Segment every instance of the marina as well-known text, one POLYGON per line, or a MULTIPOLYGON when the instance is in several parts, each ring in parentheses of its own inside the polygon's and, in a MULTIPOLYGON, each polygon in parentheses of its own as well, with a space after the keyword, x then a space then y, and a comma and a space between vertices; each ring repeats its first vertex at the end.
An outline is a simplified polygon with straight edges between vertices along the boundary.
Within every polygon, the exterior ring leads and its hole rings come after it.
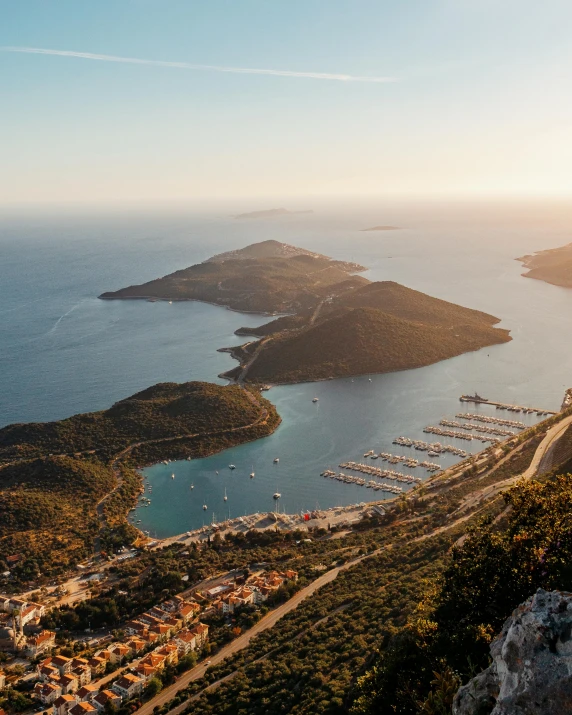
POLYGON ((510 437, 516 434, 512 431, 495 427, 490 427, 469 422, 465 423, 461 423, 453 420, 443 419, 439 422, 441 426, 446 426, 471 431, 473 430, 497 436, 501 436, 510 437))
POLYGON ((423 432, 431 434, 469 441, 476 440, 483 442, 497 443, 501 441, 500 438, 491 436, 485 437, 485 436, 469 434, 448 429, 443 429, 439 427, 430 425, 424 428, 423 432))
POLYGON ((484 415, 468 413, 457 413, 455 418, 482 422, 484 423, 497 424, 521 430, 526 428, 526 425, 522 422, 484 415))

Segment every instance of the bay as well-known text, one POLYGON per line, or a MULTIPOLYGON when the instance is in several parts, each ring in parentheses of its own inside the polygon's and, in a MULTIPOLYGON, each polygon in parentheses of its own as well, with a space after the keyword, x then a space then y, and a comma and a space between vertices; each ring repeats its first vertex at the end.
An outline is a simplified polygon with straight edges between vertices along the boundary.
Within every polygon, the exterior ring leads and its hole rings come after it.
MULTIPOLYGON (((342 204, 315 200, 315 213, 268 221, 238 221, 229 217, 236 207, 88 212, 11 213, 0 216, 0 426, 11 422, 58 419, 76 412, 100 409, 158 381, 217 380, 234 362, 216 348, 241 342, 232 332, 239 326, 265 323, 264 316, 246 316, 202 303, 109 302, 96 300, 99 293, 162 275, 220 252, 270 237, 370 266, 367 277, 376 280, 393 280, 438 297, 497 315, 514 338, 510 343, 484 349, 417 370, 389 374, 274 388, 266 394, 281 414, 283 422, 274 435, 202 460, 150 467, 144 471, 153 485, 152 506, 137 511, 143 527, 159 537, 180 533, 214 519, 274 509, 273 493, 281 492, 280 507, 288 512, 360 502, 373 498, 372 490, 323 479, 319 472, 344 460, 359 459, 369 449, 403 453, 390 442, 399 435, 423 439, 423 428, 459 411, 459 394, 475 390, 491 399, 558 410, 565 389, 572 384, 571 317, 572 291, 522 278, 517 256, 569 242, 572 212, 567 204, 431 204, 367 201, 342 204), (379 233, 359 230, 377 224, 403 225, 403 230, 379 233)), ((454 458, 441 457, 435 460, 447 466, 454 458)))

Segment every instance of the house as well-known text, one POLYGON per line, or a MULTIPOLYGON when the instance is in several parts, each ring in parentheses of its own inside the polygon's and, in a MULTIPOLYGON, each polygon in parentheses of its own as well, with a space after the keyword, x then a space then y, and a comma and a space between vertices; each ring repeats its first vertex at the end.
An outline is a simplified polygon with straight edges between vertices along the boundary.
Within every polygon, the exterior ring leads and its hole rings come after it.
POLYGON ((59 679, 60 675, 58 669, 48 664, 44 660, 44 663, 39 663, 37 670, 38 676, 41 681, 46 682, 59 679))
POLYGON ((93 675, 101 675, 105 673, 107 661, 101 657, 95 656, 87 662, 93 675))
POLYGON ((62 675, 59 680, 62 690, 63 694, 75 693, 79 688, 79 683, 77 677, 70 673, 71 674, 62 675))
POLYGON ((155 651, 148 654, 141 660, 141 664, 148 665, 161 671, 164 668, 166 659, 165 656, 160 654, 156 651, 155 651))
POLYGON ((86 664, 83 664, 72 667, 71 675, 77 678, 79 686, 84 686, 91 682, 92 677, 91 670, 89 666, 86 661, 86 664))
POLYGON ((142 693, 143 687, 143 680, 139 677, 135 676, 130 673, 127 673, 121 677, 113 684, 112 689, 115 692, 124 700, 128 700, 142 693))
POLYGON ((97 713, 96 708, 90 703, 86 701, 83 701, 78 703, 69 710, 69 715, 90 715, 90 713, 97 713))
POLYGON ((188 630, 196 637, 196 647, 201 649, 208 639, 208 635, 209 627, 206 625, 199 622, 188 630))
POLYGON ((51 658, 50 663, 51 666, 57 668, 61 676, 70 673, 72 668, 72 659, 64 656, 58 655, 51 658))
POLYGON ((49 651, 55 646, 55 632, 46 630, 42 630, 38 634, 28 637, 26 647, 26 653, 32 658, 49 651))
POLYGON ((156 651, 157 654, 165 657, 165 663, 175 665, 178 661, 178 647, 173 643, 167 643, 156 651))
POLYGON ((126 643, 127 646, 131 651, 134 655, 137 655, 145 650, 147 643, 140 638, 135 636, 129 639, 126 643))
POLYGON ((93 699, 92 704, 96 708, 98 712, 104 711, 108 702, 117 709, 121 704, 121 696, 115 692, 111 690, 103 690, 96 695, 93 699))
POLYGON ((150 628, 150 633, 155 633, 159 638, 159 639, 164 641, 168 639, 171 635, 172 631, 172 627, 162 622, 150 628))
POLYGON ((145 663, 142 663, 137 666, 135 670, 137 675, 146 683, 152 678, 156 676, 159 673, 159 669, 145 663))
POLYGON ((47 683, 37 682, 33 691, 35 697, 42 702, 43 705, 52 705, 58 697, 62 694, 62 689, 60 686, 53 683, 47 683))
POLYGON ((160 638, 159 634, 149 632, 144 635, 141 636, 141 640, 145 641, 146 645, 153 644, 160 640, 160 638))
POLYGON ((138 620, 133 620, 126 623, 124 627, 124 631, 129 635, 134 635, 142 637, 148 633, 148 626, 138 620))
POLYGON ((127 645, 120 643, 114 645, 109 648, 110 658, 110 662, 115 665, 120 665, 131 654, 131 650, 127 645))
POLYGON ((183 619, 184 623, 188 623, 190 621, 199 614, 201 609, 198 603, 194 602, 184 602, 179 609, 177 615, 183 619))
POLYGON ((94 684, 89 684, 81 687, 75 694, 75 696, 78 702, 83 701, 91 702, 95 696, 99 691, 98 686, 94 684))
POLYGON ((69 694, 65 694, 59 696, 54 702, 54 715, 66 715, 73 706, 77 704, 77 701, 75 697, 69 694))
POLYGON ((176 635, 173 640, 179 651, 179 656, 182 657, 195 650, 197 646, 196 635, 186 629, 180 631, 176 635))

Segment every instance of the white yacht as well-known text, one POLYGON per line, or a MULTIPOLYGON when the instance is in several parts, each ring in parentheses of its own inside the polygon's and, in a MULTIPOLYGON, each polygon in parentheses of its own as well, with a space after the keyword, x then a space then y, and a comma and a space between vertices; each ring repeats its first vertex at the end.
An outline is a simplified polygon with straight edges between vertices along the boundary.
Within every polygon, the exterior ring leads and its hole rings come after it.
POLYGON ((273 461, 274 465, 275 464, 279 463, 279 458, 275 458, 273 461))
POLYGON ((225 489, 223 501, 224 499, 225 503, 228 499, 226 492, 226 487, 225 489))
POLYGON ((277 492, 273 494, 273 499, 277 500, 281 498, 281 494, 277 492))

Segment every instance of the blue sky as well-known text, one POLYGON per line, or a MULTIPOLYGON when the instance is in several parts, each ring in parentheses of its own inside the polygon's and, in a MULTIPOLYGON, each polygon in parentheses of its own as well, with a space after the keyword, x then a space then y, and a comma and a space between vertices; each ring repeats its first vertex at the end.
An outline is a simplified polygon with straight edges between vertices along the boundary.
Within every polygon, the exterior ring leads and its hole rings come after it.
POLYGON ((572 92, 572 51, 569 36, 572 23, 572 4, 567 0, 307 0, 100 0, 91 3, 72 0, 0 0, 0 47, 33 48, 196 65, 290 72, 296 76, 228 72, 9 51, 0 51, 0 202, 153 200, 243 196, 344 195, 569 194, 572 190, 572 92), (377 82, 315 78, 315 74, 394 79, 377 82))

